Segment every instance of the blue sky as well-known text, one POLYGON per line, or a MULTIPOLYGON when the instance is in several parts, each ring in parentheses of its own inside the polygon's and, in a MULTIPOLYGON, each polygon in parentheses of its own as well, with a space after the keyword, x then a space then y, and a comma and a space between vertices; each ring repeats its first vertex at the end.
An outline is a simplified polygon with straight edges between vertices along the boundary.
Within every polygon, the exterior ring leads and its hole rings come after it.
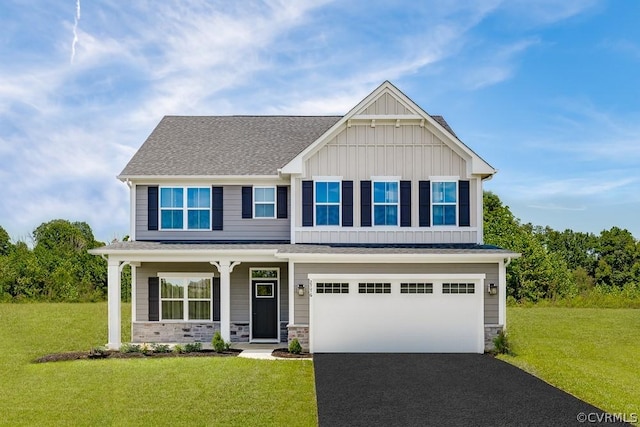
POLYGON ((86 1, 4 0, 0 4, 0 223, 14 239, 26 239, 38 224, 56 218, 88 222, 102 241, 128 234, 128 187, 114 178, 164 115, 288 114, 299 115, 344 114, 385 80, 389 80, 430 113, 444 115, 460 138, 500 171, 485 187, 500 197, 523 222, 596 233, 616 225, 640 235, 640 1, 553 0, 405 1, 167 1, 86 1))

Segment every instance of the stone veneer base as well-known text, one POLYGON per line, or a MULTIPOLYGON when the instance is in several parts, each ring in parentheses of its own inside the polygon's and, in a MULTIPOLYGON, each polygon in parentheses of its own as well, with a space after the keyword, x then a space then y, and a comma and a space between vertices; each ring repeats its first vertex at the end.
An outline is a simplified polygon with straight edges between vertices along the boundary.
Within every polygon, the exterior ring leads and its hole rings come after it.
POLYGON ((484 329, 484 343, 485 351, 492 351, 494 348, 493 340, 503 329, 503 325, 491 324, 485 324, 484 329))
POLYGON ((289 325, 288 328, 288 344, 295 338, 297 338, 304 352, 309 352, 309 325, 289 325))
POLYGON ((132 342, 145 343, 188 343, 199 342, 206 343, 211 342, 213 336, 215 332, 220 330, 219 322, 135 322, 132 326, 132 342))

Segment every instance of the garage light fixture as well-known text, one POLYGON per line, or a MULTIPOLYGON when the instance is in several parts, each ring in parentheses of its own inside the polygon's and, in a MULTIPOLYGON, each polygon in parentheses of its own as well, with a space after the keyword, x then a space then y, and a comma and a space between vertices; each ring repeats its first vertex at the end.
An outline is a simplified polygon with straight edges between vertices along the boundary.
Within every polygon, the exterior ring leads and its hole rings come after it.
POLYGON ((487 288, 488 294, 492 295, 496 295, 497 293, 497 287, 494 283, 490 283, 487 288))
POLYGON ((298 284, 297 289, 298 295, 300 296, 304 296, 305 292, 305 289, 304 284, 298 284))

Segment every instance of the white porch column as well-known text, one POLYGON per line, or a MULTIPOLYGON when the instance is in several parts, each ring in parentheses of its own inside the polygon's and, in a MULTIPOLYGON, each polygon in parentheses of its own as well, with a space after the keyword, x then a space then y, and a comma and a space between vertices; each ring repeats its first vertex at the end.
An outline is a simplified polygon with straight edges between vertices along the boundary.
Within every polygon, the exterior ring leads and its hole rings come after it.
POLYGON ((220 333, 223 340, 229 342, 230 340, 230 274, 236 265, 240 264, 240 262, 231 262, 228 260, 221 260, 218 262, 211 262, 212 265, 216 266, 220 275, 220 333))
POLYGON ((297 293, 295 282, 294 262, 290 260, 288 262, 288 277, 289 281, 288 286, 288 294, 289 304, 288 311, 289 325, 295 325, 295 300, 297 293))
POLYGON ((108 259, 108 264, 108 342, 107 347, 110 349, 116 350, 120 349, 121 343, 121 285, 120 262, 117 260, 108 259))
POLYGON ((502 259, 499 263, 499 272, 498 295, 499 302, 498 319, 498 324, 502 325, 506 331, 506 267, 505 263, 502 259))

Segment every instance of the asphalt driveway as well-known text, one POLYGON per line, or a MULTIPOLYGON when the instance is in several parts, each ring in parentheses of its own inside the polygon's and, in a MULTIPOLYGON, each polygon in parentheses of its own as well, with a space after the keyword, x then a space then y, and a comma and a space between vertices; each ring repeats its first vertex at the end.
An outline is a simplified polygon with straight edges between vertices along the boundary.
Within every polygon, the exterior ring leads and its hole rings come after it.
POLYGON ((513 366, 487 355, 473 354, 323 354, 314 354, 315 379, 320 426, 519 426, 546 426, 611 425, 611 422, 589 422, 599 420, 606 421, 602 411, 552 386, 513 366), (579 422, 580 417, 589 417, 586 422, 579 422))

